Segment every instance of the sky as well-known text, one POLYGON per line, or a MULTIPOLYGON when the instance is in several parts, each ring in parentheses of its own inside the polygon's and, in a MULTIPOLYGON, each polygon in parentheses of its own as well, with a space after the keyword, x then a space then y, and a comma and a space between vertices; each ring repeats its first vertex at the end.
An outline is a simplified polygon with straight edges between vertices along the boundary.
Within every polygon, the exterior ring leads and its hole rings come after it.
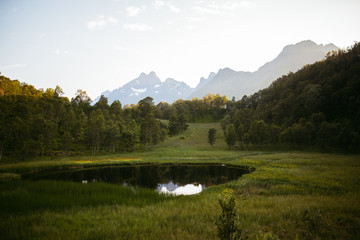
POLYGON ((58 84, 64 91, 66 97, 73 98, 78 88, 86 91, 93 100, 105 90, 113 90, 136 78, 143 72, 147 73, 154 71, 162 81, 170 77, 194 87, 199 83, 200 77, 207 77, 210 73, 226 67, 239 71, 255 71, 265 63, 271 61, 280 53, 284 46, 306 40, 311 40, 319 44, 327 44, 332 43, 341 48, 348 48, 360 39, 359 25, 360 21, 360 0, 209 0, 64 0, 0 0, 0 71, 2 75, 33 85, 37 88, 55 88, 58 84))

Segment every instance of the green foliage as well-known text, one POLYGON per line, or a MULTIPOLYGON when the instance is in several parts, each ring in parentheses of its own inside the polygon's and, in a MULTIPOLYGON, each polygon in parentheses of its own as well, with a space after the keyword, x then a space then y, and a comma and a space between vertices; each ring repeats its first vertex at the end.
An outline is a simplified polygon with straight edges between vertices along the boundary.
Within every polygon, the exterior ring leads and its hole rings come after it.
POLYGON ((222 211, 216 223, 217 224, 218 236, 221 240, 231 240, 240 239, 241 231, 238 226, 237 219, 238 218, 236 210, 236 204, 234 195, 234 191, 231 189, 225 189, 219 196, 219 203, 222 211))
POLYGON ((156 120, 152 114, 149 114, 142 120, 140 128, 140 141, 144 146, 146 151, 147 150, 151 150, 152 145, 157 145, 160 141, 161 130, 160 129, 160 122, 156 120))
POLYGON ((255 144, 258 144, 260 147, 260 149, 268 138, 268 125, 262 120, 258 120, 260 121, 254 121, 251 125, 248 133, 249 135, 250 141, 255 144))
POLYGON ((232 147, 236 144, 236 140, 237 138, 235 128, 233 124, 230 124, 227 129, 226 133, 225 140, 230 149, 232 149, 232 147))
POLYGON ((179 115, 177 110, 174 110, 171 114, 169 121, 169 132, 170 136, 176 135, 182 132, 187 131, 185 130, 189 127, 188 126, 185 114, 182 111, 179 115))
POLYGON ((220 122, 222 130, 223 130, 224 135, 226 135, 226 130, 228 125, 231 124, 231 117, 228 115, 226 115, 220 122))
POLYGON ((171 105, 161 102, 156 107, 158 111, 156 111, 156 116, 163 119, 171 120, 171 119, 175 113, 179 119, 183 118, 187 122, 210 122, 219 120, 224 117, 224 114, 228 111, 227 108, 229 101, 226 96, 222 96, 218 94, 215 95, 210 93, 202 99, 194 98, 191 100, 184 100, 180 99, 176 101, 171 105))
POLYGON ((212 150, 213 148, 214 143, 215 145, 216 139, 216 132, 217 132, 216 128, 212 127, 214 128, 210 128, 208 131, 208 142, 211 146, 212 150))
POLYGON ((102 96, 94 106, 90 106, 91 100, 84 91, 78 90, 74 98, 69 101, 66 97, 62 97, 64 91, 57 85, 55 89, 37 90, 32 86, 0 76, 0 159, 4 156, 8 158, 25 158, 48 155, 84 154, 89 152, 93 154, 127 151, 133 151, 137 142, 141 140, 149 148, 164 139, 164 131, 167 127, 154 120, 153 115, 155 108, 152 98, 148 97, 142 100, 131 108, 123 110, 120 101, 115 101, 109 106, 107 98, 102 96))

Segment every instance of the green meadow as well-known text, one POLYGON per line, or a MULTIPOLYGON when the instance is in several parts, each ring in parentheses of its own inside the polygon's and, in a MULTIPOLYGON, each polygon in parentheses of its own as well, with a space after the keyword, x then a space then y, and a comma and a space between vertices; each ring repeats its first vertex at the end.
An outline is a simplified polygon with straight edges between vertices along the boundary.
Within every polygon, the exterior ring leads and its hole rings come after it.
POLYGON ((41 158, 0 163, 0 239, 217 239, 217 231, 216 220, 221 211, 218 201, 219 194, 226 188, 232 188, 235 192, 239 225, 244 239, 255 239, 263 233, 271 233, 282 239, 360 239, 360 155, 333 154, 310 152, 277 152, 268 150, 256 151, 229 150, 226 143, 219 123, 196 123, 191 125, 184 134, 169 138, 149 151, 138 151, 131 153, 101 156, 86 156, 52 159, 41 158), (140 164, 142 163, 221 163, 252 167, 256 171, 244 175, 238 180, 208 188, 198 195, 176 197, 158 194, 152 190, 98 182, 85 184, 70 182, 42 181, 21 181, 20 174, 54 168, 113 165, 124 164, 140 164), (213 151, 207 141, 207 132, 210 127, 217 127, 217 136, 213 151))

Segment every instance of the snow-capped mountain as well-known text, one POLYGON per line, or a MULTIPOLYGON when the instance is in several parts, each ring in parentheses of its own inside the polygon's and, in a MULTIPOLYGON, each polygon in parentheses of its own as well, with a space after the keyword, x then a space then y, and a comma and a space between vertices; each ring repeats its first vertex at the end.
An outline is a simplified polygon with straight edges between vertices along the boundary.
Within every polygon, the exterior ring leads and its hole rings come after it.
MULTIPOLYGON (((160 102, 165 101, 171 103, 177 99, 187 97, 191 93, 192 89, 188 85, 183 82, 180 82, 170 78, 167 79, 163 82, 159 79, 155 72, 150 72, 149 74, 141 73, 139 77, 133 80, 121 87, 112 91, 106 91, 101 94, 107 97, 110 104, 115 100, 119 100, 123 105, 130 104, 135 104, 146 97, 149 96, 153 98, 156 104, 160 102)), ((96 102, 98 101, 99 97, 93 101, 96 102)))

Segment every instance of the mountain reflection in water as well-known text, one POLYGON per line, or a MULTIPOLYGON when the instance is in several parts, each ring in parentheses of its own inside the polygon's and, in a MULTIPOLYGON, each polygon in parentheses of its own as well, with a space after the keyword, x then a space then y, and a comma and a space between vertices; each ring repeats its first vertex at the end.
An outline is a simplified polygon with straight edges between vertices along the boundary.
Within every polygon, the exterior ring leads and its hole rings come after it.
POLYGON ((200 193, 203 189, 206 189, 200 184, 187 184, 184 186, 180 186, 176 184, 174 184, 171 180, 169 183, 165 184, 159 184, 157 188, 157 191, 160 193, 171 194, 176 196, 181 195, 191 195, 200 193))

